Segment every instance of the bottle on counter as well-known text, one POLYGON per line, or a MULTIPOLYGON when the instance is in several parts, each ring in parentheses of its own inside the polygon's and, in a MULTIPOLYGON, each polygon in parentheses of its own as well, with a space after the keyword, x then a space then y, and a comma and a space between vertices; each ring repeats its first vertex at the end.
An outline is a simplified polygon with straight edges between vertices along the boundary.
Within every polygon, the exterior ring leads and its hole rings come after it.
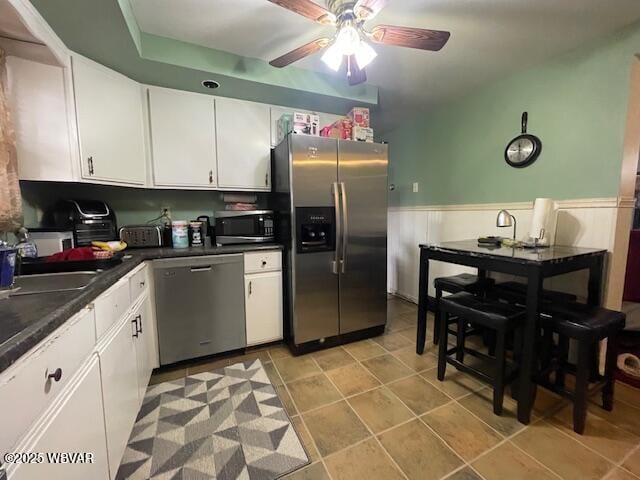
POLYGON ((37 258, 38 255, 36 243, 32 240, 27 228, 25 227, 21 227, 16 231, 16 236, 18 241, 16 246, 18 253, 21 258, 37 258))

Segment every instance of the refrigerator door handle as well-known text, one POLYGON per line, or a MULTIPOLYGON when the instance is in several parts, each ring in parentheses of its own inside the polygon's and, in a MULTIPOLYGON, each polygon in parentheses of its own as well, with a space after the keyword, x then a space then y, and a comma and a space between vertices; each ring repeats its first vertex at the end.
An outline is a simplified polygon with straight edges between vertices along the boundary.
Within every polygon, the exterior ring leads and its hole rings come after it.
POLYGON ((347 249, 348 225, 348 219, 347 196, 346 188, 344 182, 340 182, 342 202, 342 221, 343 223, 341 235, 342 236, 341 245, 341 256, 340 265, 341 273, 344 274, 346 269, 347 249))
POLYGON ((340 195, 340 190, 338 182, 333 182, 332 187, 332 191, 334 199, 335 215, 335 236, 336 242, 334 254, 334 259, 331 263, 332 273, 337 275, 339 272, 339 263, 340 247, 342 239, 342 222, 341 218, 340 195))

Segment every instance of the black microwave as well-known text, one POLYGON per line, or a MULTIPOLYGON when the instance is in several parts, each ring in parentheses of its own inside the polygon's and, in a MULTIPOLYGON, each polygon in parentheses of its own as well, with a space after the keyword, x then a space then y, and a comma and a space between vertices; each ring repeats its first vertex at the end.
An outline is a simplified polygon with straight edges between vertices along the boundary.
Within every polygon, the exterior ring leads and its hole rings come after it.
POLYGON ((256 211, 223 211, 216 213, 215 220, 216 242, 222 244, 265 243, 275 241, 274 222, 274 215, 273 211, 267 210, 260 210, 256 211))

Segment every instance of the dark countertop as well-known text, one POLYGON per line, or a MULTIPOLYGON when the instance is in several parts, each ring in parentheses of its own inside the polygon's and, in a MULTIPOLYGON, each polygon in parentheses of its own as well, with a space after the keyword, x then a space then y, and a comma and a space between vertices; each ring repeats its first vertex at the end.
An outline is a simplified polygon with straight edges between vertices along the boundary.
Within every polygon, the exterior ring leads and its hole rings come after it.
POLYGON ((0 300, 0 372, 5 370, 27 352, 119 280, 142 262, 155 259, 241 253, 254 251, 282 249, 279 244, 255 244, 253 245, 232 245, 217 247, 197 247, 184 249, 158 248, 127 250, 122 263, 101 273, 84 290, 15 296, 5 300, 0 300))
POLYGON ((464 240, 429 244, 420 244, 420 248, 436 251, 459 253, 475 256, 495 257, 505 260, 523 263, 534 263, 538 264, 555 263, 582 256, 599 255, 606 253, 606 249, 599 249, 569 246, 562 246, 556 245, 551 247, 532 249, 534 248, 517 248, 502 246, 498 247, 490 246, 479 246, 476 240, 464 240))

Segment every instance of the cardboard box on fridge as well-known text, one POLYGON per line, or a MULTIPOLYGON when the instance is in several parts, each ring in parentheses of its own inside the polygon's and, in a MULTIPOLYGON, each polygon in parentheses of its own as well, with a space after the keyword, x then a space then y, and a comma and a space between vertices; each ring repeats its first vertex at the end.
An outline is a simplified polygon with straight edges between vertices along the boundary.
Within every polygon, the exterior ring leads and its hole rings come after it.
POLYGON ((335 122, 331 125, 323 128, 320 136, 325 136, 331 138, 338 139, 351 140, 353 133, 353 125, 350 119, 345 118, 339 120, 335 122))
POLYGON ((303 134, 315 136, 319 136, 320 132, 320 122, 319 115, 311 113, 293 112, 293 132, 297 134, 303 134))
POLYGON ((280 143, 292 130, 292 125, 293 115, 289 114, 284 114, 277 120, 277 143, 280 143))
POLYGON ((353 131, 352 140, 370 143, 374 143, 374 132, 372 128, 362 127, 358 126, 354 126, 353 131))
POLYGON ((357 126, 366 128, 370 128, 370 112, 368 108, 360 107, 355 107, 348 113, 348 117, 352 120, 354 126, 357 126))

